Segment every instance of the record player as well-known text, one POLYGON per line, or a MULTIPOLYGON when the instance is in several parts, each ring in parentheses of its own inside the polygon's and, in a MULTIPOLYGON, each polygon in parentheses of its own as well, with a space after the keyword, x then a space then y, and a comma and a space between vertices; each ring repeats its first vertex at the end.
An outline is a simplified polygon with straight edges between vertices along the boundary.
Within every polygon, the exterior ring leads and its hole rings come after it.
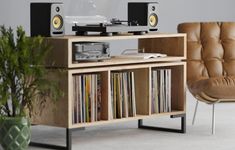
POLYGON ((98 32, 101 34, 99 35, 108 36, 112 36, 112 35, 125 32, 126 33, 132 33, 136 35, 142 35, 148 32, 149 29, 148 26, 144 26, 137 24, 139 23, 134 21, 128 22, 130 21, 124 21, 117 19, 113 18, 115 19, 111 19, 110 23, 89 24, 82 26, 80 26, 76 24, 72 27, 72 31, 76 31, 76 35, 88 35, 88 32, 98 32))
POLYGON ((136 35, 141 35, 150 32, 156 31, 159 29, 157 28, 158 22, 158 4, 156 1, 146 2, 142 1, 144 2, 129 2, 128 5, 128 10, 127 21, 125 21, 114 18, 104 23, 80 25, 75 24, 72 28, 72 31, 76 31, 76 35, 88 35, 89 32, 98 32, 101 34, 99 35, 110 36, 120 33, 132 33, 136 35))

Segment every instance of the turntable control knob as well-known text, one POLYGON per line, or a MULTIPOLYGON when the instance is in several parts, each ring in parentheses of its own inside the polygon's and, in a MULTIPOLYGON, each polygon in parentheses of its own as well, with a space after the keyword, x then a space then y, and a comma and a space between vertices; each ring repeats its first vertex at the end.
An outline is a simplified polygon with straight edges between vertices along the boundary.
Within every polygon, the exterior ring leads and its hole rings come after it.
POLYGON ((100 27, 104 27, 104 23, 100 23, 100 25, 99 23, 100 27))

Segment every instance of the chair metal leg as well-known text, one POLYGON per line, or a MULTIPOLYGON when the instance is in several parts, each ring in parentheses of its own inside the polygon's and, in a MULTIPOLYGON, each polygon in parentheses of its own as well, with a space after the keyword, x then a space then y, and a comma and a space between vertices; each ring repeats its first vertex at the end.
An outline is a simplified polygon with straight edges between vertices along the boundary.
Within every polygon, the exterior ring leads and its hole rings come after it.
POLYGON ((192 122, 192 125, 194 125, 197 112, 198 104, 199 103, 197 99, 195 109, 192 122))
POLYGON ((212 107, 212 133, 214 136, 215 132, 215 104, 213 104, 212 107))

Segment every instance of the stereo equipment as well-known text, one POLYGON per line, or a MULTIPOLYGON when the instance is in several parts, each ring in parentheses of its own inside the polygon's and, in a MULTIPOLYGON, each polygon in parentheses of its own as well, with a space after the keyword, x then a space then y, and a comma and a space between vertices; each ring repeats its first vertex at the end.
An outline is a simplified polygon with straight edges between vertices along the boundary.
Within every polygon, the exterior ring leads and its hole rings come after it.
POLYGON ((78 43, 73 43, 73 61, 98 61, 111 58, 110 57, 110 54, 109 43, 103 42, 76 42, 78 43))
POLYGON ((128 5, 128 21, 131 22, 135 22, 140 26, 148 26, 150 32, 151 31, 157 31, 158 20, 158 16, 157 14, 158 8, 157 10, 158 3, 156 2, 129 2, 128 5))
POLYGON ((31 36, 36 36, 40 35, 43 36, 60 36, 64 35, 64 22, 63 18, 64 14, 63 5, 62 3, 31 3, 30 6, 30 22, 31 36))
POLYGON ((132 33, 136 35, 142 35, 148 32, 148 26, 139 26, 134 24, 136 23, 130 23, 126 21, 119 21, 121 20, 116 19, 112 19, 110 23, 91 24, 88 24, 84 26, 77 26, 76 24, 72 27, 72 31, 76 31, 76 35, 88 35, 88 32, 100 32, 100 35, 105 36, 112 36, 113 34, 124 33, 124 32, 128 33, 132 33), (123 22, 127 23, 125 24, 123 24, 123 22))

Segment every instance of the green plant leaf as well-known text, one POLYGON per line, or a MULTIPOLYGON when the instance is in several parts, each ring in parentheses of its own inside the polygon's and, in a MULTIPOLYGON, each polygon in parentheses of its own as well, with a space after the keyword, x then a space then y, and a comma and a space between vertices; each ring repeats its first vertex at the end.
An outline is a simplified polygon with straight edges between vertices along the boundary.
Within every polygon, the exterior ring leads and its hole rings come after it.
POLYGON ((34 107, 34 101, 40 101, 40 104, 44 105, 49 96, 53 100, 59 99, 57 98, 62 95, 57 83, 52 81, 49 81, 47 77, 47 71, 44 65, 45 60, 51 48, 45 41, 44 37, 26 37, 25 32, 22 27, 17 27, 16 33, 16 37, 14 37, 13 29, 9 28, 8 29, 3 26, 0 26, 0 116, 19 116, 26 115, 25 112, 29 113, 30 116, 33 111, 34 107))

